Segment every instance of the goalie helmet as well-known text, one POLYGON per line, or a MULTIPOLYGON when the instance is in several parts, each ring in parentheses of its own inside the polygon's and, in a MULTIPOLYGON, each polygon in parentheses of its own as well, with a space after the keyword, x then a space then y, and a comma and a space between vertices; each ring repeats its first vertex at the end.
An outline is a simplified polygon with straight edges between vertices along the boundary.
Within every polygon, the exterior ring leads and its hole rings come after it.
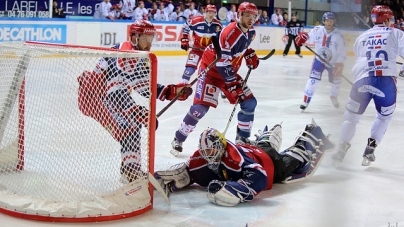
POLYGON ((207 4, 205 11, 208 12, 215 12, 216 14, 217 11, 216 6, 209 4, 208 6, 207 4))
POLYGON ((322 21, 324 24, 325 20, 329 19, 334 20, 334 24, 336 21, 334 14, 331 12, 325 12, 322 17, 322 21))
POLYGON ((375 5, 371 11, 371 19, 374 24, 384 24, 385 20, 388 19, 394 23, 394 18, 393 13, 389 7, 384 5, 375 5))
POLYGON ((258 10, 255 4, 253 3, 248 2, 244 2, 240 4, 238 10, 236 11, 240 14, 245 12, 248 13, 252 14, 256 16, 258 15, 258 10))
POLYGON ((200 136, 199 141, 199 152, 202 157, 208 162, 208 167, 213 170, 217 170, 219 166, 222 155, 224 154, 227 143, 225 138, 224 135, 217 130, 213 128, 209 128, 202 132, 200 136))

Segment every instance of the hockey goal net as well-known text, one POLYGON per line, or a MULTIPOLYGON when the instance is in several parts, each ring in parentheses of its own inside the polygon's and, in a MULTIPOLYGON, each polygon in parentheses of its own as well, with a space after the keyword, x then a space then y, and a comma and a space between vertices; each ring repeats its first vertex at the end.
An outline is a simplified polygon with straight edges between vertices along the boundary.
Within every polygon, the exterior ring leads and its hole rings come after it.
MULTIPOLYGON (((148 172, 153 173, 154 157, 154 134, 156 126, 155 112, 157 59, 152 53, 146 52, 124 51, 102 48, 27 42, 23 43, 0 43, 0 211, 7 214, 24 218, 48 221, 63 221, 76 222, 113 220, 136 215, 151 209, 153 192, 148 180, 148 172), (93 93, 85 94, 86 90, 80 90, 82 85, 78 78, 90 74, 96 67, 101 59, 108 59, 112 62, 121 62, 137 75, 136 85, 142 84, 141 90, 137 90, 136 86, 129 89, 130 95, 138 106, 142 107, 142 126, 126 122, 126 127, 133 128, 132 135, 124 139, 127 146, 136 150, 137 166, 133 169, 122 169, 123 151, 122 139, 112 124, 115 120, 121 127, 126 118, 98 103, 91 103, 95 100, 105 100, 105 82, 101 81, 101 86, 90 86, 93 93), (127 175, 126 170, 133 178, 129 181, 127 175), (85 107, 80 99, 85 98, 85 107), (140 67, 139 62, 145 63, 140 67), (98 114, 89 114, 85 111, 98 114)), ((125 84, 124 79, 116 79, 125 84)), ((119 67, 112 63, 110 67, 119 67)), ((122 72, 115 69, 114 73, 122 72)), ((113 77, 120 75, 108 75, 113 77)))

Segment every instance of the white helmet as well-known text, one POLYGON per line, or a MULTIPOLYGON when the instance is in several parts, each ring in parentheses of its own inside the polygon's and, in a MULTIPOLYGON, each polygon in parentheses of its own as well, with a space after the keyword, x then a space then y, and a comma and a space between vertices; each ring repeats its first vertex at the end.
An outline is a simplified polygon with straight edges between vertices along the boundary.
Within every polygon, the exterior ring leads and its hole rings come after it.
POLYGON ((204 159, 208 162, 208 167, 213 170, 217 170, 219 166, 222 155, 224 154, 227 143, 225 138, 224 135, 217 130, 213 128, 209 128, 205 130, 204 130, 200 136, 199 143, 199 152, 204 159))

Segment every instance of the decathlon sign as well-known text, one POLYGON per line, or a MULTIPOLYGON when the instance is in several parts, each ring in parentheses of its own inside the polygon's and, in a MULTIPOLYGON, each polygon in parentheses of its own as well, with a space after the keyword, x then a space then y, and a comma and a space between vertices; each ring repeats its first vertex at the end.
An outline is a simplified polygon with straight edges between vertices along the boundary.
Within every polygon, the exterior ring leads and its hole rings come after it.
POLYGON ((66 25, 51 25, 29 24, 0 24, 0 42, 17 41, 33 41, 48 42, 66 44, 66 25))

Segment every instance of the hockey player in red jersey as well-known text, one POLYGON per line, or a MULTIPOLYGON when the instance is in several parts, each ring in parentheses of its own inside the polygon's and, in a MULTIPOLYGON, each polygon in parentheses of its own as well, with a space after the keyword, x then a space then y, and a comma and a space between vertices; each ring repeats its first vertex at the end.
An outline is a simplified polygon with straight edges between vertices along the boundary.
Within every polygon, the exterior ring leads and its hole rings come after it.
MULTIPOLYGON (((122 146, 121 151, 122 162, 121 173, 131 182, 136 177, 131 174, 134 170, 139 170, 141 154, 140 145, 140 132, 142 127, 148 127, 148 112, 145 106, 138 105, 131 96, 131 92, 134 91, 140 95, 146 97, 150 97, 149 82, 149 62, 143 58, 134 59, 126 58, 105 57, 100 59, 96 67, 92 72, 88 71, 83 72, 78 78, 79 84, 79 107, 82 113, 97 120, 122 146)), ((145 20, 137 20, 129 28, 130 36, 130 40, 116 45, 111 49, 150 51, 152 43, 156 38, 156 30, 153 24, 145 20)), ((161 84, 157 84, 157 98, 163 101, 172 99, 179 93, 180 89, 185 89, 179 100, 185 100, 192 92, 192 88, 183 84, 176 85, 172 84, 165 86, 161 84)))
MULTIPOLYGON (((222 50, 221 59, 207 72, 206 76, 199 78, 193 104, 183 120, 179 128, 176 132, 172 145, 171 153, 176 156, 182 149, 182 144, 193 130, 198 122, 208 111, 210 107, 217 108, 219 91, 223 91, 225 95, 231 104, 240 103, 240 110, 238 114, 237 140, 246 141, 250 136, 251 130, 254 119, 254 113, 257 102, 251 91, 243 81, 242 77, 237 73, 244 57, 247 67, 252 69, 256 69, 259 63, 259 59, 252 48, 247 49, 256 35, 253 25, 257 19, 258 13, 257 7, 252 3, 244 2, 238 7, 238 12, 240 20, 237 22, 232 22, 221 31, 218 39, 222 50)), ((204 70, 210 64, 215 61, 216 55, 212 43, 204 51, 200 65, 200 72, 204 70)))
POLYGON ((182 33, 181 45, 181 49, 184 49, 186 52, 189 48, 189 34, 192 30, 193 47, 189 53, 182 79, 183 82, 188 82, 193 74, 197 68, 200 61, 203 53, 205 49, 211 42, 211 37, 216 35, 222 28, 221 22, 215 18, 216 14, 216 6, 212 5, 208 5, 206 8, 206 16, 197 16, 193 17, 186 22, 183 26, 182 33))
POLYGON ((235 144, 228 140, 216 129, 209 128, 203 132, 200 137, 198 149, 187 162, 175 165, 167 170, 155 172, 155 176, 168 195, 194 183, 207 187, 208 199, 217 205, 228 206, 235 206, 240 203, 251 201, 259 193, 264 190, 268 190, 272 188, 273 183, 290 183, 304 180, 313 175, 326 151, 335 147, 323 133, 321 128, 314 122, 305 126, 305 130, 300 133, 293 145, 280 153, 277 153, 282 139, 281 125, 275 125, 269 132, 267 127, 257 135, 257 140, 250 144, 235 144))

